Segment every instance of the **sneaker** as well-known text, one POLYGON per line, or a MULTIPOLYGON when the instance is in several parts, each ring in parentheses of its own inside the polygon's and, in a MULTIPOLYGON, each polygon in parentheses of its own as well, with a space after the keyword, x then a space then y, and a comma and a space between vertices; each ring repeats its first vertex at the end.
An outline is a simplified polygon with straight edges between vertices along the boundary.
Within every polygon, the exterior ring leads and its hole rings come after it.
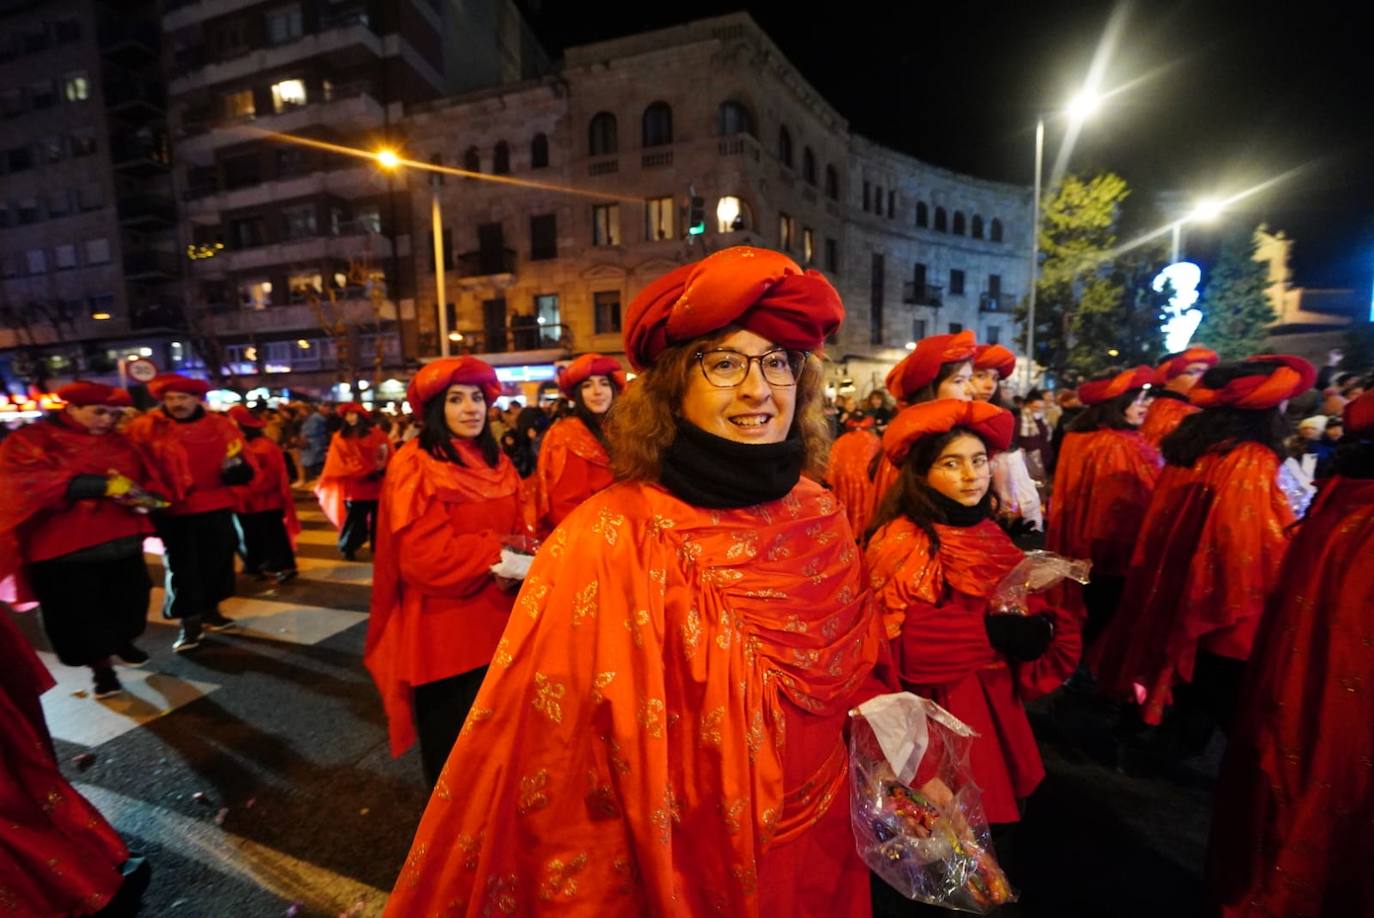
POLYGON ((98 699, 109 698, 120 694, 125 690, 113 670, 107 668, 94 670, 94 697, 98 699))
POLYGON ((149 654, 136 646, 132 642, 128 642, 116 651, 117 656, 127 665, 133 667, 138 667, 143 665, 150 659, 149 654))
POLYGON ((276 582, 280 585, 284 584, 294 579, 299 575, 297 569, 288 569, 275 574, 276 582))
POLYGON ((233 620, 226 617, 216 609, 203 616, 202 622, 205 630, 213 632, 218 632, 232 629, 238 627, 238 623, 233 620))
POLYGON ((173 645, 173 651, 180 653, 193 652, 199 648, 201 640, 201 628, 199 620, 187 620, 183 619, 181 625, 178 637, 173 645))

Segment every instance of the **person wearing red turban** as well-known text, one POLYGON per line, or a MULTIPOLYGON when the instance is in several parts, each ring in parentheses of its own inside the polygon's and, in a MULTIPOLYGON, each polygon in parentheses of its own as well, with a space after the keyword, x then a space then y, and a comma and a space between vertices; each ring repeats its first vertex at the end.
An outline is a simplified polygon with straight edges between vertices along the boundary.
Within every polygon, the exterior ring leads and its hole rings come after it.
POLYGON ((391 448, 389 436, 374 425, 366 408, 362 404, 348 403, 337 406, 337 412, 342 419, 342 426, 331 438, 323 469, 314 491, 325 515, 339 531, 338 548, 345 560, 354 561, 357 552, 366 542, 375 552, 378 504, 391 448))
POLYGON ((1173 432, 1184 418, 1200 409, 1190 403, 1188 395, 1205 371, 1217 365, 1220 359, 1215 351, 1199 346, 1192 346, 1187 349, 1166 359, 1158 366, 1151 394, 1153 399, 1139 431, 1147 441, 1158 450, 1164 437, 1173 432))
POLYGON ((1316 372, 1305 359, 1280 355, 1263 355, 1208 370, 1189 396, 1202 411, 1186 418, 1164 442, 1165 469, 1151 499, 1131 561, 1122 607, 1089 660, 1104 690, 1123 699, 1141 701, 1141 716, 1146 724, 1160 724, 1167 707, 1177 699, 1181 710, 1177 721, 1201 744, 1216 726, 1228 728, 1239 682, 1267 599, 1274 590, 1295 519, 1277 480, 1286 431, 1281 408, 1288 399, 1311 388, 1316 372))
MULTIPOLYGON (((1027 465, 1026 452, 1013 437, 1013 446, 998 453, 991 458, 994 493, 999 501, 998 516, 1009 524, 1014 531, 1037 530, 1043 533, 1044 525, 1040 493, 1027 465)), ((1014 353, 1001 345, 978 345, 974 353, 972 384, 974 400, 1004 408, 1000 383, 1009 378, 1015 369, 1016 359, 1014 353)))
POLYGON ((224 415, 207 411, 202 401, 210 388, 205 381, 167 373, 148 382, 148 391, 163 404, 128 425, 128 436, 151 456, 159 474, 171 490, 172 507, 154 517, 156 530, 163 544, 166 575, 163 617, 180 621, 180 632, 172 648, 178 652, 191 652, 199 648, 203 630, 222 631, 237 626, 219 611, 219 603, 234 594, 237 538, 233 522, 234 486, 250 482, 255 470, 238 427, 224 415))
POLYGON ((284 453, 264 432, 267 423, 242 405, 235 405, 227 412, 243 434, 257 472, 247 485, 235 487, 235 519, 245 571, 262 579, 273 578, 280 585, 297 577, 294 540, 301 530, 297 515, 284 453))
POLYGON ((114 426, 131 401, 125 391, 96 383, 79 381, 61 388, 55 393, 66 405, 44 419, 16 430, 0 446, 0 578, 4 583, 0 598, 24 607, 40 604, 43 625, 51 646, 63 664, 92 669, 95 697, 105 698, 123 690, 111 663, 114 656, 131 665, 142 665, 149 656, 133 642, 144 632, 152 586, 143 557, 142 540, 153 532, 147 511, 165 503, 152 498, 144 489, 163 489, 146 457, 114 426))
POLYGON ((1143 365, 1078 386, 1078 396, 1088 408, 1071 423, 1060 450, 1050 502, 1046 548, 1059 554, 1092 561, 1091 581, 1080 593, 1075 589, 1060 592, 1065 606, 1080 611, 1086 607, 1087 620, 1083 627, 1085 643, 1092 644, 1118 607, 1131 555, 1162 464, 1159 453, 1144 440, 1138 429, 1144 418, 1155 371, 1143 365))
POLYGON ((552 912, 588 916, 707 915, 867 916, 870 876, 852 845, 847 798, 846 711, 862 700, 883 640, 848 523, 832 494, 804 475, 822 466, 828 427, 821 405, 824 378, 816 353, 844 315, 838 294, 823 277, 772 251, 737 246, 684 266, 644 288, 627 310, 626 355, 641 373, 620 397, 606 427, 618 482, 581 503, 558 527, 533 562, 480 693, 436 788, 386 910, 391 916, 552 912))
POLYGON ((900 470, 894 500, 880 510, 865 557, 903 686, 938 703, 976 731, 970 763, 990 823, 1014 823, 1020 819, 1019 803, 1033 792, 1045 774, 1023 703, 1054 690, 1074 671, 1080 652, 1078 619, 1032 595, 1022 615, 991 608, 990 599, 996 587, 1025 557, 992 518, 990 456, 1010 445, 1016 421, 1007 410, 979 401, 936 400, 906 408, 889 426, 883 438, 884 454, 900 470))
POLYGON ((544 434, 539 450, 536 483, 538 531, 545 537, 578 505, 613 482, 614 478, 602 428, 607 413, 625 386, 625 375, 617 360, 597 354, 585 354, 558 373, 559 390, 574 405, 572 414, 555 422, 544 434))
POLYGON ((1293 539, 1256 636, 1219 776, 1207 862, 1208 901, 1214 913, 1230 918, 1254 915, 1374 915, 1374 832, 1374 775, 1369 764, 1374 760, 1374 697, 1366 688, 1374 683, 1374 652, 1370 614, 1374 604, 1374 450, 1374 391, 1344 406, 1345 434, 1333 472, 1293 539))
POLYGON ((496 575, 491 568, 503 561, 503 544, 526 535, 521 481, 509 459, 501 452, 487 424, 487 408, 502 392, 493 367, 472 356, 435 360, 422 368, 409 384, 406 397, 422 424, 420 434, 397 450, 383 481, 379 504, 372 601, 364 661, 378 687, 387 714, 392 754, 398 757, 418 739, 424 776, 432 787, 474 700, 511 611, 515 579, 496 575))

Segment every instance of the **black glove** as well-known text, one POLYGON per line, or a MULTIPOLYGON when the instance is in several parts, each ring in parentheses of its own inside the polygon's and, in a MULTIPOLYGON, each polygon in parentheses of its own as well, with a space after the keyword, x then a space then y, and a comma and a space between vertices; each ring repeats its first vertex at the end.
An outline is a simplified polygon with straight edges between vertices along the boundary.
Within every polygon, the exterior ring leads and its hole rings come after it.
POLYGON ((382 479, 385 473, 384 469, 377 469, 367 475, 366 479, 370 481, 376 481, 382 479))
POLYGON ((220 478, 223 484, 233 486, 246 484, 254 478, 254 468, 246 461, 237 461, 221 467, 220 478))
POLYGON ((106 476, 91 474, 82 474, 73 477, 70 481, 66 491, 67 498, 71 500, 78 500, 104 497, 106 493, 108 480, 106 476))
POLYGON ((986 616, 984 622, 989 641, 995 649, 1011 660, 1018 662, 1030 662, 1044 654, 1053 638, 1054 628, 1052 618, 1046 613, 1024 616, 1013 614, 995 614, 986 616))

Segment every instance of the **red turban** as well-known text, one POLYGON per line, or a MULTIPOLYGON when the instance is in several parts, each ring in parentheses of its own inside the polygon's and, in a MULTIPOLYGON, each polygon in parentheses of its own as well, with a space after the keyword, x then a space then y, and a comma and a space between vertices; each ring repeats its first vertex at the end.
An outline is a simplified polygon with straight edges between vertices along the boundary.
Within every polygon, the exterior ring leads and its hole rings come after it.
POLYGON ((838 328, 844 316, 843 304, 836 289, 816 270, 803 271, 793 260, 777 252, 743 245, 720 250, 697 262, 681 266, 647 285, 631 303, 627 312, 624 340, 627 357, 636 370, 649 366, 666 347, 684 343, 734 324, 745 328, 787 349, 819 351, 826 337, 838 328))
POLYGON ((1081 384, 1078 388, 1078 396, 1083 403, 1090 406, 1109 401, 1132 390, 1144 388, 1155 384, 1156 370, 1146 365, 1140 365, 1134 368, 1124 371, 1114 376, 1081 384))
POLYGON ((939 335, 923 338, 912 352, 895 366, 886 377, 886 387, 895 398, 905 401, 922 388, 934 382, 943 364, 971 359, 976 349, 976 342, 972 329, 955 334, 939 335))
POLYGON ((1343 414, 1343 424, 1348 434, 1363 436, 1374 432, 1374 388, 1346 404, 1343 414))
POLYGON ((266 422, 253 414, 249 409, 241 405, 233 405, 227 413, 229 417, 242 428, 261 429, 265 427, 266 422))
POLYGON ((160 375, 148 382, 147 387, 154 398, 160 400, 169 392, 177 392, 187 394, 199 398, 204 398, 210 387, 206 381, 188 377, 173 373, 160 375))
POLYGON ((1215 351, 1201 346, 1192 346, 1162 362, 1157 369, 1155 384, 1162 386, 1181 374, 1190 364, 1199 363, 1205 363, 1209 368, 1214 367, 1219 363, 1219 357, 1215 351))
POLYGON ((340 403, 336 407, 336 412, 341 416, 346 416, 350 414, 356 414, 367 415, 369 412, 365 406, 356 402, 340 403))
POLYGON ((78 380, 56 389, 54 395, 66 404, 78 407, 86 407, 95 405, 125 407, 132 407, 132 399, 125 390, 94 382, 78 380))
POLYGON ((502 388, 495 371, 490 365, 475 357, 465 356, 436 360, 424 366, 411 380, 405 393, 413 411, 418 411, 433 398, 446 392, 450 385, 459 384, 476 386, 481 389, 488 404, 494 402, 501 393, 502 388))
POLYGON ((974 353, 973 363, 975 369, 985 370, 990 369, 997 371, 1000 379, 1004 380, 1009 378, 1015 370, 1016 358, 1014 353, 1004 346, 997 344, 978 345, 974 353))
POLYGON ((1011 442, 1015 424, 1012 414, 1006 410, 984 402, 949 399, 939 399, 904 408, 887 427, 882 440, 883 451, 894 465, 900 466, 915 443, 928 436, 943 434, 957 427, 966 428, 981 438, 990 451, 1005 450, 1011 442))
POLYGON ((1189 398, 1193 404, 1203 408, 1228 407, 1250 410, 1266 410, 1276 407, 1282 402, 1308 390, 1315 384, 1317 373, 1311 363, 1299 357, 1284 355, 1256 355, 1245 359, 1245 363, 1268 362, 1281 364, 1271 374, 1238 377, 1219 389, 1208 388, 1201 382, 1192 389, 1189 398))
POLYGON ((579 356, 567 366, 559 370, 557 378, 558 385, 564 396, 572 400, 578 386, 591 376, 607 376, 622 390, 625 385, 625 374, 617 360, 598 354, 592 353, 579 356))

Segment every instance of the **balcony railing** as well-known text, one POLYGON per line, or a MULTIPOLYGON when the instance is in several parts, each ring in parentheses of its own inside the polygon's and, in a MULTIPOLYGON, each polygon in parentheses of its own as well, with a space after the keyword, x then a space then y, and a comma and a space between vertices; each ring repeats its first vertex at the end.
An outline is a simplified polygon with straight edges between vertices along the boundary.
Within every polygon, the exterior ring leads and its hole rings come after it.
POLYGON ((718 138, 718 153, 722 156, 744 155, 758 162, 761 158, 760 148, 757 140, 748 134, 739 133, 734 135, 718 138))
POLYGON ((464 278, 514 274, 516 270, 516 253, 513 249, 504 248, 500 249, 487 249, 459 254, 457 264, 457 275, 464 278))
POLYGON ((179 264, 176 255, 164 252, 148 251, 125 254, 123 261, 126 278, 143 278, 174 277, 178 275, 179 264))
POLYGON ((479 329, 459 329, 450 333, 450 351, 455 354, 485 354, 555 349, 567 351, 573 350, 573 340, 570 327, 565 324, 525 325, 515 325, 508 329, 493 330, 479 329))
POLYGON ((903 303, 938 308, 942 305, 942 298, 943 288, 937 285, 925 284, 917 284, 913 282, 904 282, 903 287, 903 303))
POLYGON ((170 199, 155 195, 137 195, 118 199, 118 209, 120 221, 123 225, 154 224, 169 225, 176 222, 176 213, 174 205, 170 199))
POLYGON ((1016 303, 1016 297, 1006 292, 983 292, 980 296, 979 308, 980 312, 1001 313, 1007 313, 1012 311, 1016 303))

